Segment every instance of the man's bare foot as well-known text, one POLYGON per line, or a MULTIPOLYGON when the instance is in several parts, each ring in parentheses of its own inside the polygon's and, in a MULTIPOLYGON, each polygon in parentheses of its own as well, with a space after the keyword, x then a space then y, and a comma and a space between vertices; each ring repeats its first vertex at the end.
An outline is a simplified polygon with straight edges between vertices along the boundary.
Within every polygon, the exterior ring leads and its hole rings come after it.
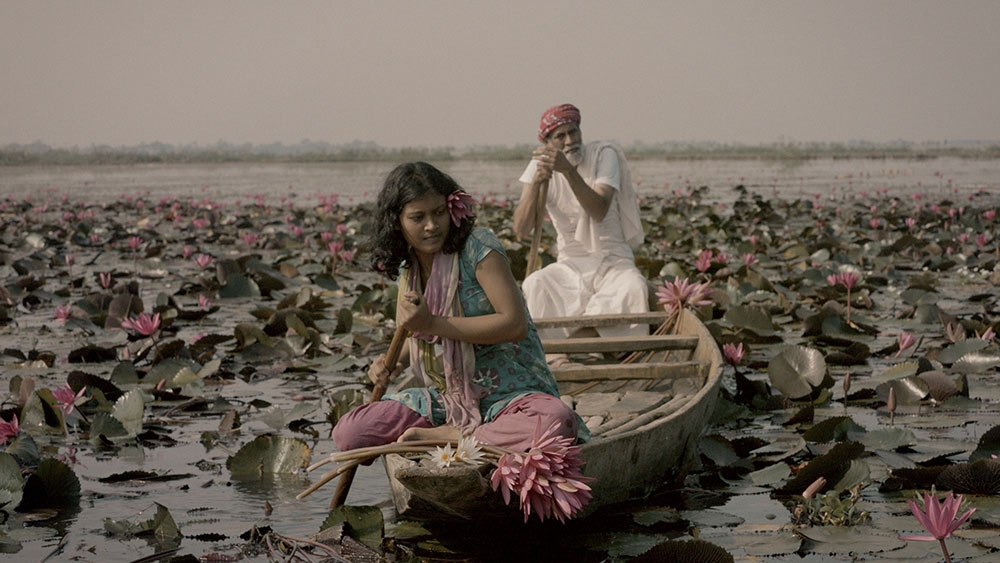
POLYGON ((554 369, 569 363, 569 359, 567 355, 563 354, 547 354, 546 359, 549 369, 554 369))
POLYGON ((595 328, 591 327, 580 327, 572 332, 569 336, 569 338, 590 338, 599 337, 599 333, 595 328))

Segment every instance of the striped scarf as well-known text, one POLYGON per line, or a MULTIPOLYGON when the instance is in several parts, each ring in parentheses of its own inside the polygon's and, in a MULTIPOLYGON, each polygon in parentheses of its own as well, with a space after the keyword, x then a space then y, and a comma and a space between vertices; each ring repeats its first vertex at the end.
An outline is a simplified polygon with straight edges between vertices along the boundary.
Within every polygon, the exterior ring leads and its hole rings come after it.
MULTIPOLYGON (((475 352, 471 343, 417 333, 410 340, 410 357, 417 360, 410 363, 414 372, 422 379, 425 385, 442 391, 447 423, 461 429, 464 435, 470 434, 482 421, 478 402, 486 390, 471 381, 475 371, 475 352), (443 349, 442 357, 437 357, 435 346, 439 341, 443 349)), ((464 316, 458 293, 459 279, 458 253, 450 255, 438 253, 434 259, 430 276, 423 294, 431 314, 437 316, 464 316)), ((412 266, 402 269, 399 284, 400 289, 397 300, 408 290, 421 292, 419 276, 412 276, 412 266)))

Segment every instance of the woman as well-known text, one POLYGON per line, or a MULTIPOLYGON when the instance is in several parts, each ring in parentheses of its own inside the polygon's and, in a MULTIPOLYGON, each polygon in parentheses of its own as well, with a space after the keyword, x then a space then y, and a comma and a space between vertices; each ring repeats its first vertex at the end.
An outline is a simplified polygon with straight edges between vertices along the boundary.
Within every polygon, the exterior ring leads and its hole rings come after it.
POLYGON ((557 421, 562 436, 586 439, 589 433, 575 413, 560 400, 554 378, 546 365, 543 349, 499 239, 488 229, 474 227, 475 215, 470 211, 472 199, 452 178, 425 162, 400 164, 388 176, 378 198, 370 244, 373 268, 399 281, 396 324, 412 333, 400 364, 388 370, 384 355, 375 359, 367 373, 374 382, 397 376, 408 359, 426 386, 388 394, 380 401, 364 405, 344 415, 333 430, 333 438, 341 451, 399 441, 432 439, 453 440, 472 434, 478 441, 518 451, 528 450, 537 427, 544 431, 557 421))

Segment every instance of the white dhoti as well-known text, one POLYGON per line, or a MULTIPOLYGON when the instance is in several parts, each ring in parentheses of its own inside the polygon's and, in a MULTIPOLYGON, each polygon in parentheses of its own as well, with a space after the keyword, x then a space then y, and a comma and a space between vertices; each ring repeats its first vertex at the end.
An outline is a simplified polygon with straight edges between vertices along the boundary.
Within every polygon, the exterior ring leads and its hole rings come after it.
MULTIPOLYGON (((532 318, 631 313, 648 312, 648 282, 631 260, 619 257, 610 256, 605 258, 591 257, 573 258, 555 262, 531 274, 523 281, 522 288, 532 318)), ((598 328, 598 334, 603 337, 628 336, 638 336, 648 334, 647 324, 598 328)), ((545 329, 538 332, 542 338, 564 338, 569 336, 569 329, 545 329)))

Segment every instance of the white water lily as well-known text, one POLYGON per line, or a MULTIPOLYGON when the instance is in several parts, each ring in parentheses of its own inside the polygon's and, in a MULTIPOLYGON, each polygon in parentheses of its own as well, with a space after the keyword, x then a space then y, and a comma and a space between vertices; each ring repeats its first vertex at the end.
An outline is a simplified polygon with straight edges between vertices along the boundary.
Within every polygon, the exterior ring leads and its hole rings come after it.
POLYGON ((472 464, 480 464, 483 460, 483 455, 479 444, 473 436, 463 437, 458 442, 454 457, 456 461, 472 464))
POLYGON ((455 453, 452 451, 450 443, 443 447, 443 448, 439 446, 430 454, 431 458, 439 468, 449 467, 454 460, 455 462, 455 453))

